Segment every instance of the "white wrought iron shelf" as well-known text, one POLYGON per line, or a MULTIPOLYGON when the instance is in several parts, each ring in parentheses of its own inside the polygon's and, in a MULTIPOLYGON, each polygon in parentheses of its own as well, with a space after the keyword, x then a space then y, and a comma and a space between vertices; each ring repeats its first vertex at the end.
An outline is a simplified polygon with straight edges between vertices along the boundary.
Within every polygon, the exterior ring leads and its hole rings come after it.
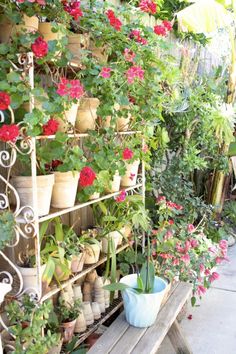
MULTIPOLYGON (((92 200, 84 203, 80 203, 76 204, 72 207, 64 209, 51 209, 49 214, 41 217, 40 216, 38 220, 39 222, 43 222, 45 221, 56 217, 62 215, 72 212, 85 207, 96 203, 103 200, 109 199, 111 198, 119 195, 120 191, 114 193, 105 195, 97 199, 92 200)), ((123 189, 127 192, 134 190, 143 186, 142 182, 134 186, 126 188, 123 189)))
MULTIPOLYGON (((79 138, 77 139, 89 137, 89 134, 87 133, 67 133, 68 137, 75 138, 79 138)), ((123 132, 115 132, 115 135, 129 135, 139 134, 143 133, 140 131, 125 131, 123 132)), ((36 140, 40 140, 53 139, 55 138, 55 135, 43 135, 41 136, 35 136, 36 140)))
MULTIPOLYGON (((56 286, 56 287, 45 294, 42 297, 40 301, 41 302, 43 302, 50 298, 59 292, 70 284, 72 284, 86 275, 90 272, 95 269, 99 266, 106 262, 107 258, 107 255, 102 254, 102 256, 97 263, 88 266, 80 272, 68 280, 61 283, 60 286, 56 286)), ((127 243, 121 246, 116 250, 116 254, 117 254, 129 247, 129 244, 127 243)))

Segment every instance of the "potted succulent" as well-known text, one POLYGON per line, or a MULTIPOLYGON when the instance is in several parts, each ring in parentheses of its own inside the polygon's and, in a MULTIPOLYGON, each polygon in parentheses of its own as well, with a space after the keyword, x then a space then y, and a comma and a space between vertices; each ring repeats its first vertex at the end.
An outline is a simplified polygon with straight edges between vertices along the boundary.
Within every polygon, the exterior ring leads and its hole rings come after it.
POLYGON ((167 284, 162 278, 155 276, 155 270, 153 262, 151 261, 149 236, 147 236, 147 241, 146 260, 141 269, 137 274, 131 274, 121 278, 119 283, 115 283, 104 286, 104 289, 112 291, 121 290, 122 296, 124 303, 125 313, 127 322, 133 326, 142 328, 151 326, 155 322, 165 291, 167 284))
POLYGON ((69 306, 69 305, 64 302, 64 301, 59 299, 59 303, 56 308, 56 313, 58 317, 59 323, 59 327, 62 334, 63 342, 63 343, 67 343, 72 339, 74 332, 76 321, 81 311, 81 304, 79 299, 75 300, 74 304, 69 306))
POLYGON ((55 208, 66 208, 74 206, 80 173, 80 171, 84 165, 85 159, 82 151, 77 144, 77 141, 69 138, 66 134, 58 132, 55 137, 55 139, 47 142, 38 149, 41 157, 40 164, 44 169, 53 173, 55 177, 55 182, 53 188, 51 205, 55 208))

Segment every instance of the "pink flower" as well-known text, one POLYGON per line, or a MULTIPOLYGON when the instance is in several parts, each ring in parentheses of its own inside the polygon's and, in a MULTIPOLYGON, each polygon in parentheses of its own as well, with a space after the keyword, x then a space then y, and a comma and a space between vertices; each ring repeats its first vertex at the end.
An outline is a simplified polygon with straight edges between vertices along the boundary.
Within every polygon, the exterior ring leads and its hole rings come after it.
POLYGON ((177 265, 178 267, 179 263, 179 259, 177 258, 176 258, 172 260, 172 265, 177 265))
POLYGON ((65 1, 62 1, 64 8, 65 11, 77 21, 79 17, 82 17, 83 15, 83 13, 80 7, 80 1, 69 1, 69 4, 68 1, 64 0, 65 1))
POLYGON ((136 175, 136 174, 131 173, 129 177, 130 180, 133 181, 136 175))
POLYGON ((165 235, 164 238, 164 240, 168 240, 168 239, 172 238, 173 234, 174 233, 170 230, 168 230, 165 235))
POLYGON ((168 222, 169 225, 173 225, 174 224, 174 220, 172 219, 171 218, 168 222))
POLYGON ((158 203, 166 201, 166 197, 164 196, 158 196, 156 199, 156 203, 158 203))
POLYGON ((166 253, 161 253, 158 255, 164 259, 172 259, 174 256, 170 254, 166 253))
POLYGON ((191 242, 188 240, 186 240, 185 243, 185 252, 188 252, 191 247, 191 242))
POLYGON ((125 60, 129 62, 133 62, 135 57, 136 57, 136 54, 131 50, 127 48, 125 48, 124 52, 124 56, 125 60))
POLYGON ((228 248, 228 244, 227 240, 223 240, 225 239, 221 240, 220 239, 219 246, 222 250, 224 250, 228 248))
POLYGON ((61 96, 65 96, 69 97, 73 99, 77 99, 81 98, 84 94, 84 90, 82 85, 79 80, 70 80, 65 78, 61 78, 59 83, 57 85, 57 90, 56 92, 61 96))
POLYGON ((197 289, 197 292, 199 296, 204 295, 206 292, 206 288, 204 286, 200 285, 199 285, 197 289))
POLYGON ((158 234, 158 230, 153 229, 152 231, 152 235, 157 235, 158 234))
POLYGON ((104 67, 104 69, 103 67, 101 73, 100 71, 100 76, 102 76, 104 78, 110 78, 111 74, 111 70, 113 69, 109 68, 104 67))
POLYGON ((154 27, 154 33, 160 36, 166 36, 167 34, 167 32, 165 26, 161 25, 157 25, 155 26, 154 27))
POLYGON ((38 3, 38 4, 43 6, 47 4, 46 3, 45 0, 18 0, 18 3, 25 3, 27 1, 31 3, 36 3, 34 2, 38 3))
POLYGON ((123 160, 128 160, 132 159, 134 154, 133 151, 128 148, 126 148, 123 150, 122 157, 123 155, 123 160))
POLYGON ((188 224, 187 229, 188 233, 191 233, 195 231, 195 229, 194 225, 190 224, 188 224))
POLYGON ((198 247, 198 245, 199 245, 197 240, 193 239, 190 240, 191 243, 191 247, 194 248, 198 247))
POLYGON ((144 152, 144 153, 148 152, 149 149, 147 144, 144 144, 143 148, 142 146, 142 152, 144 152))
POLYGON ((205 274, 207 276, 209 276, 211 273, 209 269, 205 269, 204 275, 205 274))
POLYGON ((48 45, 46 41, 44 41, 42 37, 38 37, 31 46, 32 51, 37 58, 42 58, 46 56, 48 52, 48 45))
POLYGON ((126 191, 124 190, 123 189, 117 197, 115 197, 116 202, 118 202, 119 203, 124 201, 126 197, 126 191))
POLYGON ((92 186, 96 178, 96 174, 93 170, 93 169, 87 166, 83 167, 80 173, 79 185, 83 187, 85 187, 92 186))
POLYGON ((209 280, 211 282, 212 282, 218 279, 219 279, 220 275, 218 274, 220 273, 214 272, 210 275, 209 280))
POLYGON ((201 273, 205 271, 205 266, 201 263, 199 267, 201 273))
POLYGON ((134 39, 137 42, 143 45, 146 45, 147 44, 147 40, 141 36, 141 32, 138 30, 132 30, 129 36, 130 39, 134 39))
POLYGON ((115 15, 113 10, 108 10, 106 13, 106 15, 108 19, 110 24, 115 30, 120 31, 121 31, 122 23, 115 15))
POLYGON ((157 7, 156 3, 155 3, 151 0, 141 0, 139 4, 140 9, 143 11, 154 15, 157 11, 157 7))
POLYGON ((189 264, 190 262, 190 256, 187 254, 184 255, 180 257, 182 258, 180 258, 184 263, 189 264))
POLYGON ((172 29, 172 23, 171 22, 167 20, 163 20, 162 23, 164 27, 165 27, 167 31, 171 31, 172 29))
POLYGON ((185 248, 182 247, 179 242, 178 242, 175 247, 176 247, 177 252, 181 253, 185 253, 185 248))
POLYGON ((223 263, 221 262, 225 259, 221 257, 216 257, 215 262, 216 260, 216 264, 218 264, 223 263))
POLYGON ((187 318, 190 320, 192 320, 192 316, 193 317, 191 313, 190 316, 189 314, 187 318))
POLYGON ((136 78, 140 80, 143 80, 144 78, 144 70, 139 66, 131 66, 126 72, 127 80, 129 84, 132 84, 135 80, 136 78))
POLYGON ((215 254, 216 252, 217 254, 217 251, 215 246, 212 246, 208 248, 208 251, 215 254))

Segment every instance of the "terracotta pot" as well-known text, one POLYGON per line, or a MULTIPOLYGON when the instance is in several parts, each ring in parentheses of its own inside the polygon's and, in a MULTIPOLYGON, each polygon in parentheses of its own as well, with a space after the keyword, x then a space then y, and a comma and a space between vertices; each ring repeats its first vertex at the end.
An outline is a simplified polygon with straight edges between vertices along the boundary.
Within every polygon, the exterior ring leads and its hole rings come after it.
POLYGON ((86 282, 89 282, 93 284, 98 276, 97 273, 96 269, 95 269, 91 271, 87 274, 86 278, 86 282))
POLYGON ((124 187, 128 187, 135 186, 137 182, 138 170, 140 162, 140 160, 137 160, 132 163, 125 162, 126 170, 126 172, 124 176, 122 176, 121 181, 121 186, 124 187))
POLYGON ((52 201, 51 203, 52 207, 57 208, 68 208, 74 206, 76 197, 76 195, 80 173, 76 171, 70 171, 68 172, 56 172, 54 173, 55 177, 55 183, 53 187, 52 196, 52 201))
POLYGON ((62 32, 58 31, 59 32, 52 32, 52 24, 49 22, 40 22, 39 25, 39 31, 40 33, 43 37, 46 42, 54 40, 60 40, 63 36, 62 32))
MULTIPOLYGON (((50 175, 36 176, 37 190, 38 208, 38 215, 40 216, 47 215, 49 212, 52 193, 53 186, 54 182, 54 175, 52 174, 50 175)), ((33 185, 31 176, 17 176, 12 178, 12 184, 17 191, 21 202, 21 206, 29 206, 33 207, 33 190, 32 185, 33 185)))
POLYGON ((87 328, 86 322, 83 311, 82 311, 78 317, 76 321, 75 329, 74 332, 76 333, 80 333, 84 332, 87 328))
POLYGON ((36 16, 28 17, 28 16, 24 14, 23 16, 22 23, 19 23, 21 24, 15 26, 15 31, 18 32, 26 30, 26 32, 37 32, 39 27, 39 21, 37 17, 36 16))
POLYGON ((85 251, 86 253, 85 260, 84 264, 93 264, 98 262, 100 254, 101 249, 99 245, 95 244, 90 244, 85 246, 85 251))
POLYGON ((93 56, 101 63, 107 63, 108 59, 108 54, 106 52, 106 46, 98 47, 97 48, 92 40, 90 42, 89 48, 91 51, 93 56))
MULTIPOLYGON (((27 268, 15 265, 20 272, 22 276, 23 280, 23 290, 27 290, 29 293, 33 289, 39 290, 38 281, 38 275, 37 268, 27 268)), ((42 275, 46 267, 46 264, 45 264, 40 267, 41 271, 41 275, 42 275)))
POLYGON ((92 302, 91 306, 95 321, 96 320, 97 320, 101 318, 101 313, 99 305, 97 302, 92 302))
MULTIPOLYGON (((62 269, 60 265, 58 265, 60 264, 56 265, 55 270, 56 277, 60 282, 63 281, 68 280, 70 276, 70 272, 68 272, 70 271, 66 272, 63 270, 62 269)), ((69 264, 68 267, 69 269, 69 264)))
POLYGON ((85 133, 89 130, 95 130, 96 125, 97 113, 97 107, 99 106, 100 102, 97 98, 82 98, 80 102, 77 113, 76 123, 75 125, 77 130, 81 133, 85 133))
POLYGON ((71 107, 67 110, 64 113, 64 117, 63 119, 57 118, 56 119, 59 123, 58 131, 63 132, 73 132, 73 130, 75 126, 76 119, 78 107, 79 107, 79 103, 73 103, 71 107))
POLYGON ((127 111, 127 114, 125 114, 125 117, 118 117, 116 121, 116 130, 120 132, 127 131, 129 128, 129 126, 131 118, 132 117, 130 111, 129 113, 130 106, 120 106, 119 104, 115 104, 114 107, 115 110, 118 111, 127 111))
POLYGON ((0 27, 0 42, 3 43, 8 43, 10 40, 13 29, 13 24, 7 17, 3 17, 1 18, 0 27))
POLYGON ((70 291, 62 290, 60 293, 60 299, 64 301, 65 302, 65 306, 69 308, 72 306, 70 305, 74 305, 74 296, 73 291, 71 295, 70 291))
POLYGON ((93 324, 94 322, 94 317, 91 306, 90 302, 83 302, 83 312, 86 323, 87 326, 93 324))
POLYGON ((81 62, 82 51, 88 49, 89 45, 89 34, 70 34, 68 37, 68 43, 67 48, 71 53, 73 55, 72 62, 74 62, 78 64, 81 62))
POLYGON ((94 283, 94 286, 95 290, 100 289, 104 288, 103 287, 103 278, 101 277, 97 277, 94 283))
POLYGON ((60 354, 61 352, 62 344, 63 342, 62 339, 58 345, 53 347, 49 350, 47 354, 60 354))
POLYGON ((108 253, 108 243, 109 239, 113 239, 115 248, 116 249, 118 245, 120 238, 121 237, 123 236, 117 231, 111 231, 113 232, 109 232, 106 236, 102 238, 102 252, 106 254, 108 253))
POLYGON ((73 288, 74 296, 74 300, 80 299, 82 302, 83 297, 81 289, 81 286, 77 284, 74 284, 73 288))
POLYGON ((111 182, 111 187, 106 190, 107 193, 114 193, 119 191, 120 190, 121 176, 120 177, 118 170, 113 177, 113 180, 111 182))
POLYGON ((78 256, 72 256, 71 263, 71 269, 72 273, 77 273, 82 271, 84 264, 85 256, 85 252, 81 252, 78 256))
POLYGON ((60 330, 62 334, 63 343, 67 343, 71 340, 73 336, 76 323, 76 319, 70 322, 62 323, 60 326, 60 330))

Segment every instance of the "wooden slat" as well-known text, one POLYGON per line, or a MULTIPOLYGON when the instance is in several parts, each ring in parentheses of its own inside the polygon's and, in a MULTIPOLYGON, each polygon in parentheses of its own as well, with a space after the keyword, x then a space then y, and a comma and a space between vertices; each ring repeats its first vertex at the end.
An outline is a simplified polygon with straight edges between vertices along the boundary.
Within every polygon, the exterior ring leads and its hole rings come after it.
POLYGON ((192 285, 185 283, 180 283, 172 294, 167 301, 165 305, 159 313, 155 324, 146 331, 145 334, 137 344, 135 348, 131 353, 134 354, 155 354, 164 338, 168 332, 171 326, 175 320, 182 307, 189 297, 191 293, 192 289, 192 285))
POLYGON ((183 334, 181 329, 177 321, 178 320, 175 320, 170 329, 168 333, 168 336, 177 354, 193 354, 192 350, 191 350, 187 341, 184 335, 183 334))
POLYGON ((120 353, 130 354, 134 348, 135 348, 138 341, 144 336, 146 331, 147 331, 147 328, 138 328, 131 326, 129 326, 121 339, 117 342, 116 343, 114 347, 109 353, 112 354, 122 354, 120 353))
MULTIPOLYGON (((104 335, 103 335, 97 340, 95 345, 88 351, 88 354, 102 354, 109 353, 113 349, 112 348, 123 335, 130 325, 126 322, 124 312, 112 323, 112 324, 106 331, 104 335)), ((122 353, 125 354, 127 353, 122 353)))

